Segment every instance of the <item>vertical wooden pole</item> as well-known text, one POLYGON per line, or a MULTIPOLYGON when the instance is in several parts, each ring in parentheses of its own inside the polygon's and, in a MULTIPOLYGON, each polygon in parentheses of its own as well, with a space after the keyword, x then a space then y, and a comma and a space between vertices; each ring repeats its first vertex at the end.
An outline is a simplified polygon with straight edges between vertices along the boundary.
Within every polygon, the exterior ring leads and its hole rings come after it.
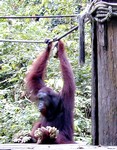
POLYGON ((108 22, 108 46, 107 51, 104 50, 104 46, 101 44, 103 39, 101 38, 105 38, 102 35, 101 24, 98 25, 97 30, 97 37, 98 41, 97 45, 98 57, 98 99, 99 127, 99 144, 106 145, 117 145, 117 21, 115 20, 110 20, 112 21, 108 22))
MULTIPOLYGON (((93 144, 110 145, 117 145, 117 18, 112 18, 109 22, 108 21, 105 29, 105 24, 97 23, 97 24, 96 28, 93 28, 93 32, 94 36, 93 41, 93 55, 92 80, 92 128, 93 144), (106 43, 106 39, 107 41, 107 46, 106 43), (107 34, 106 36, 106 32, 107 30, 107 34)), ((117 0, 105 0, 103 1, 110 2, 116 2, 117 4, 117 0)))
POLYGON ((85 43, 84 45, 85 38, 84 27, 85 29, 84 24, 84 18, 79 18, 79 42, 80 46, 79 44, 80 51, 79 58, 79 62, 81 66, 85 63, 85 43))
POLYGON ((92 144, 94 145, 98 145, 99 143, 99 139, 98 134, 99 136, 98 129, 98 76, 97 72, 98 74, 97 69, 97 37, 96 24, 94 21, 92 24, 92 144))

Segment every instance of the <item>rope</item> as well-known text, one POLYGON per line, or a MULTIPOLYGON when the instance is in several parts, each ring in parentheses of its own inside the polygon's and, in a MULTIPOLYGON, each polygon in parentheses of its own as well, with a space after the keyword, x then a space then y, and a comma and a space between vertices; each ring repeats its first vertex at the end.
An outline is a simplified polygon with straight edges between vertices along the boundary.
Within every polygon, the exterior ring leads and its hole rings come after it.
MULTIPOLYGON (((34 18, 53 18, 70 17, 76 17, 81 19, 81 18, 85 20, 84 23, 90 20, 89 19, 89 18, 98 22, 102 23, 106 21, 107 20, 108 20, 113 16, 117 16, 117 3, 108 3, 103 1, 95 0, 94 1, 89 4, 91 5, 87 5, 85 9, 78 15, 64 15, 48 16, 0 16, 0 19, 17 19, 34 18)), ((47 40, 43 41, 25 40, 20 40, 4 39, 0 39, 0 42, 11 42, 28 43, 46 43, 47 45, 46 41, 47 40)), ((55 42, 63 38, 75 30, 79 28, 78 27, 77 25, 76 27, 74 27, 64 34, 59 37, 55 37, 55 38, 49 40, 49 42, 55 42)))
POLYGON ((110 3, 102 1, 96 0, 95 0, 91 3, 88 14, 91 19, 96 21, 102 23, 109 20, 112 16, 117 16, 117 3, 110 3))
MULTIPOLYGON (((63 38, 75 30, 78 29, 78 26, 76 26, 74 27, 67 32, 62 35, 58 37, 56 37, 52 39, 51 39, 47 42, 46 40, 42 41, 28 40, 20 40, 6 39, 0 39, 0 42, 8 42, 23 43, 43 43, 48 44, 50 42, 55 42, 63 38)), ((56 16, 50 15, 52 16, 0 16, 0 19, 19 19, 34 18, 56 18, 71 17, 77 17, 78 19, 79 15, 54 15, 56 16)))
POLYGON ((28 19, 34 18, 38 19, 43 18, 57 18, 70 17, 77 17, 77 15, 54 15, 56 16, 51 15, 49 16, 0 16, 0 19, 23 19, 30 18, 28 19))
POLYGON ((47 43, 44 41, 40 41, 28 40, 18 40, 6 39, 0 39, 0 42, 8 42, 21 43, 47 43))
POLYGON ((46 39, 43 41, 27 40, 20 40, 6 39, 0 39, 0 42, 8 42, 21 43, 43 43, 47 44, 51 42, 55 42, 58 41, 66 36, 75 30, 79 29, 78 28, 78 26, 76 26, 71 29, 67 31, 69 32, 67 32, 62 35, 58 37, 56 37, 52 39, 50 39, 47 43, 47 39, 46 39))

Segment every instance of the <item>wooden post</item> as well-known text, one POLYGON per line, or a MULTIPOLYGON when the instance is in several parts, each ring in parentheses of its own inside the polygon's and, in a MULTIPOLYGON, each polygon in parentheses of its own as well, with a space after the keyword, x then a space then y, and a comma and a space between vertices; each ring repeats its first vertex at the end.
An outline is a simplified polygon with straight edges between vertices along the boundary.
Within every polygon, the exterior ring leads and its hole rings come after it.
POLYGON ((84 24, 84 18, 82 17, 83 18, 79 18, 79 40, 80 46, 79 44, 80 49, 79 60, 80 65, 82 66, 85 62, 85 43, 84 45, 85 38, 84 27, 85 29, 84 24))
POLYGON ((99 119, 99 144, 106 145, 117 145, 117 21, 115 20, 111 20, 108 24, 108 45, 107 50, 106 52, 101 44, 100 44, 102 39, 101 37, 100 26, 102 25, 98 25, 97 33, 98 45, 97 43, 98 49, 98 101, 99 119))
MULTIPOLYGON (((93 76, 94 85, 91 87, 94 88, 95 86, 96 91, 92 93, 92 101, 94 104, 93 103, 92 107, 97 106, 94 108, 92 108, 92 117, 95 112, 95 117, 94 116, 92 120, 92 126, 93 130, 95 126, 95 130, 96 131, 92 130, 93 140, 93 144, 110 145, 117 145, 117 18, 113 18, 108 22, 107 23, 107 40, 106 51, 105 48, 105 31, 104 24, 99 23, 95 26, 96 28, 96 32, 94 32, 94 33, 97 38, 97 45, 95 44, 96 47, 94 48, 97 52, 97 61, 94 67, 96 68, 91 70, 93 70, 93 75, 97 73, 96 79, 95 81, 95 76, 93 76), (96 136, 98 131, 98 136, 96 137, 96 136), (98 139, 95 141, 96 138, 98 139), (95 121, 93 119, 95 118, 95 121)), ((107 2, 117 2, 117 0, 104 0, 107 2)))
POLYGON ((92 107, 92 116, 91 114, 92 118, 92 143, 93 145, 97 145, 99 144, 98 131, 98 75, 97 68, 98 70, 97 65, 97 37, 96 24, 94 21, 92 24, 92 103, 91 101, 92 107))

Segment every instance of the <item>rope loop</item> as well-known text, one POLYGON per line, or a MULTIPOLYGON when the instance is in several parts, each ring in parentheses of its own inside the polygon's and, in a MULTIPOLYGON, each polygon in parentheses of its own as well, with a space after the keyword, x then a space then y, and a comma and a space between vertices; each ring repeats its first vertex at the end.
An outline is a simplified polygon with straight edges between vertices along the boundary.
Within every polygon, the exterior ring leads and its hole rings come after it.
POLYGON ((99 7, 98 6, 98 11, 96 12, 96 16, 94 18, 96 21, 102 23, 106 21, 107 20, 108 21, 112 16, 112 7, 110 6, 108 6, 107 9, 103 9, 107 7, 102 7, 103 6, 99 7))
POLYGON ((88 13, 90 18, 93 20, 97 21, 98 22, 102 23, 109 20, 112 16, 117 16, 117 3, 108 3, 103 1, 95 0, 90 4, 90 9, 88 13))

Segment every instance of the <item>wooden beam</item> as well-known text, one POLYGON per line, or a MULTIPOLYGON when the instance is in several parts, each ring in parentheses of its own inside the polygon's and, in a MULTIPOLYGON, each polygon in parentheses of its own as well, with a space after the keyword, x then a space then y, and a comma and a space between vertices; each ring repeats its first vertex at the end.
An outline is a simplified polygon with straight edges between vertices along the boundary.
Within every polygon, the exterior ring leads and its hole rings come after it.
POLYGON ((95 146, 88 146, 90 145, 86 146, 85 144, 85 146, 77 144, 71 144, 55 145, 45 145, 29 144, 0 144, 0 150, 82 150, 80 149, 87 150, 107 150, 111 149, 112 150, 116 150, 117 148, 117 147, 111 147, 95 146))

